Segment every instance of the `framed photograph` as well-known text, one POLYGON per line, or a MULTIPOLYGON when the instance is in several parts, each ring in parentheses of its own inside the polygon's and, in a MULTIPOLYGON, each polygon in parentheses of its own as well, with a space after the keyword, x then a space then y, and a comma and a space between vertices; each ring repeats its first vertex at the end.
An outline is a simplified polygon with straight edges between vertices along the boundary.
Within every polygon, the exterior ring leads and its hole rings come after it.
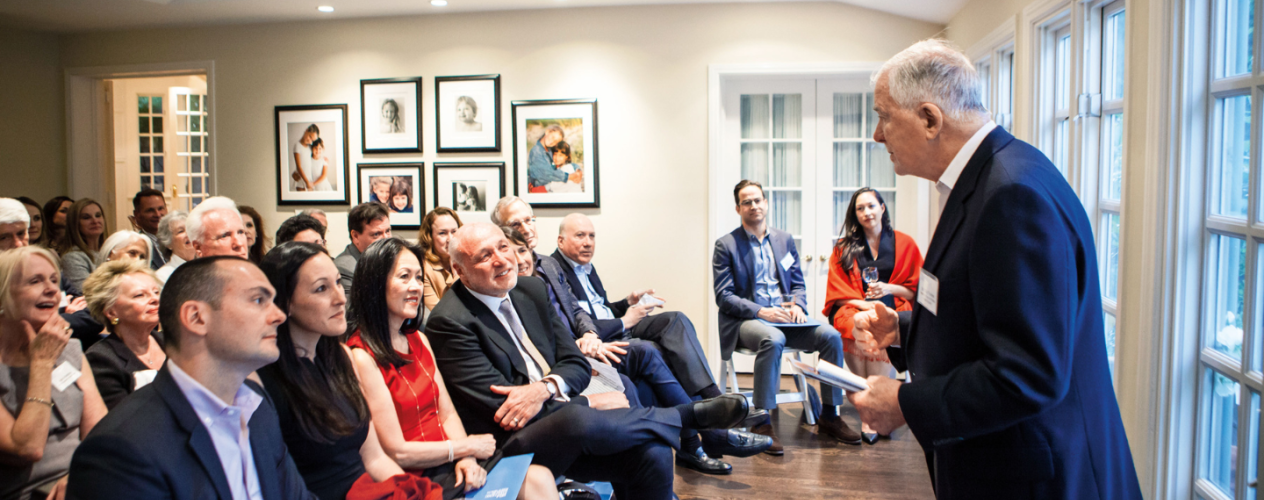
POLYGON ((383 153, 422 153, 420 110, 422 77, 361 80, 362 142, 362 154, 383 153))
POLYGON ((438 152, 500 152, 500 74, 487 75, 435 77, 436 123, 438 152))
POLYGON ((347 121, 349 107, 345 104, 275 106, 275 122, 277 170, 277 205, 346 205, 350 203, 348 166, 349 162, 347 121))
POLYGON ((463 222, 479 221, 489 222, 491 210, 500 198, 505 197, 505 164, 501 162, 485 162, 481 163, 434 163, 434 198, 436 206, 443 206, 457 211, 463 222))
POLYGON ((423 163, 358 164, 359 180, 359 203, 378 202, 386 204, 389 210, 392 229, 407 229, 414 230, 419 228, 421 219, 427 210, 424 195, 423 163))
POLYGON ((599 208, 599 173, 597 139, 597 99, 569 99, 563 100, 512 101, 514 162, 514 192, 536 208, 599 208))

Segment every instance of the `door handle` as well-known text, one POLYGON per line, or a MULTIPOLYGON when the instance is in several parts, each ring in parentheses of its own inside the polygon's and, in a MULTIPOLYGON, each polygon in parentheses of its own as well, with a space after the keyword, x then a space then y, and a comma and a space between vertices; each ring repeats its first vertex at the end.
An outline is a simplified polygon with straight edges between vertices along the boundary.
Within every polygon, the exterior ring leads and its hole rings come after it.
POLYGON ((806 262, 812 262, 813 258, 811 255, 805 255, 804 258, 806 262))

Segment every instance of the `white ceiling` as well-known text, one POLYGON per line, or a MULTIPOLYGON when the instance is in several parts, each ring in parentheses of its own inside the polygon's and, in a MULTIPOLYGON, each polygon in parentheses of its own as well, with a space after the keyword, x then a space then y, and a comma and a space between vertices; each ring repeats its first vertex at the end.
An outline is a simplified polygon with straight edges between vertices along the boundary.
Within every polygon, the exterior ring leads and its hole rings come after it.
MULTIPOLYGON (((0 0, 0 18, 3 24, 19 28, 63 33, 175 26, 270 22, 429 14, 459 12, 627 5, 722 3, 735 0, 450 0, 447 7, 434 7, 426 0, 0 0), (336 10, 332 15, 316 11, 318 5, 332 5, 336 10)), ((915 19, 944 24, 969 0, 832 0, 915 19)), ((770 1, 766 0, 736 0, 741 1, 770 1)))

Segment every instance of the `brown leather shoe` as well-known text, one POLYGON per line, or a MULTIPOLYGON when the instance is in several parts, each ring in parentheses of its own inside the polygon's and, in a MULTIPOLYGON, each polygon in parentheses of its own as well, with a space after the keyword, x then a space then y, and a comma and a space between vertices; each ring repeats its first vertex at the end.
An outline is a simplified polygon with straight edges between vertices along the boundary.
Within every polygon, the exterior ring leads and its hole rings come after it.
POLYGON ((770 455, 779 456, 784 455, 784 449, 770 424, 767 423, 750 428, 750 432, 756 434, 762 435, 771 438, 772 444, 763 452, 770 455))
POLYGON ((818 421, 818 434, 828 436, 840 442, 851 445, 860 445, 862 442, 862 437, 860 433, 852 429, 840 417, 822 418, 818 421))

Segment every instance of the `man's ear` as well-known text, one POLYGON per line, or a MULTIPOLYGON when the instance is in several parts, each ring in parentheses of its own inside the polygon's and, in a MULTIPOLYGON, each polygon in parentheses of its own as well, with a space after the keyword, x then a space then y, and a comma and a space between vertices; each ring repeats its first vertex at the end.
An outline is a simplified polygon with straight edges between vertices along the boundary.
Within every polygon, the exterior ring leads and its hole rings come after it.
POLYGON ((191 245, 195 251, 195 257, 202 257, 202 250, 201 245, 199 240, 190 240, 191 245))
POLYGON ((918 109, 918 116, 923 124, 927 141, 936 139, 943 129, 944 123, 944 115, 942 109, 932 103, 922 103, 918 109))
POLYGON ((211 307, 209 303, 198 301, 187 301, 179 308, 179 318, 184 331, 191 335, 201 337, 205 337, 209 332, 209 324, 211 311, 211 307))

